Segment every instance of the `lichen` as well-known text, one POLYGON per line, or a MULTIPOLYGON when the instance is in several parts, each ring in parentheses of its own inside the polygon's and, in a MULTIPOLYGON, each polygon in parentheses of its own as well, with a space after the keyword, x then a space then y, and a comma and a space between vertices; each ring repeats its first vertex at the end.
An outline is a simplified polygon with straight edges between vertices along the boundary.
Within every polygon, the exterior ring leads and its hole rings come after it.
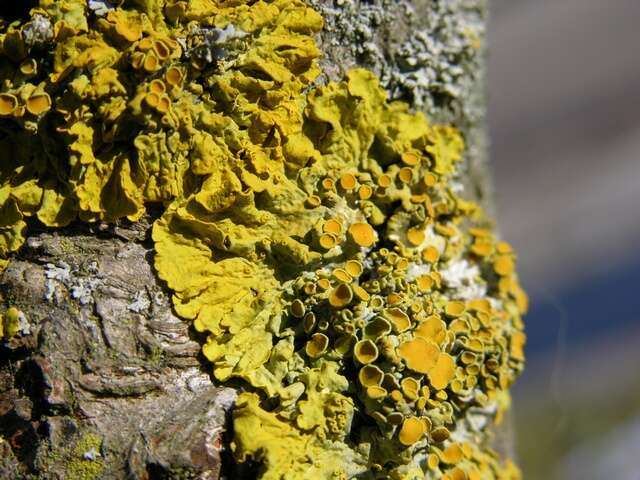
POLYGON ((26 320, 26 315, 18 309, 14 307, 10 307, 4 312, 0 314, 0 340, 8 340, 17 335, 18 333, 25 334, 29 334, 29 325, 26 320))
POLYGON ((94 292, 103 282, 103 276, 99 271, 97 263, 90 260, 80 269, 72 269, 70 265, 61 260, 55 265, 48 262, 45 266, 46 269, 45 274, 46 279, 45 286, 45 298, 48 302, 59 303, 67 300, 69 296, 82 305, 87 305, 94 302, 93 296, 94 292), (65 295, 65 291, 68 291, 68 296, 65 295))
POLYGON ((337 1, 333 3, 317 1, 311 2, 322 14, 327 23, 323 40, 334 56, 323 62, 327 69, 347 69, 356 64, 365 66, 379 76, 382 84, 394 99, 405 99, 429 114, 441 117, 457 117, 464 122, 472 123, 483 117, 474 97, 484 51, 486 12, 487 2, 483 0, 450 0, 446 1, 424 0, 405 1, 391 0, 374 0, 370 2, 337 1), (386 35, 377 35, 382 30, 386 35))
POLYGON ((49 443, 44 442, 38 452, 37 463, 40 470, 49 473, 61 466, 65 470, 51 475, 77 480, 94 480, 100 477, 105 468, 105 461, 101 453, 103 441, 101 437, 92 431, 87 431, 80 435, 73 435, 65 446, 56 450, 52 449, 49 443))
MULTIPOLYGON (((0 70, 6 80, 0 86, 0 149, 15 152, 0 168, 0 259, 4 260, 24 242, 26 219, 32 217, 52 228, 75 221, 137 221, 152 203, 165 207, 152 232, 157 273, 171 291, 175 312, 208 337, 202 349, 218 382, 241 382, 247 391, 239 396, 235 412, 233 449, 237 460, 262 462, 261 478, 512 478, 517 474, 485 445, 490 419, 499 419, 508 400, 508 389, 523 366, 522 316, 528 305, 514 269, 515 253, 492 233, 487 216, 459 190, 465 143, 456 126, 433 124, 402 101, 390 101, 374 72, 352 68, 341 81, 318 84, 320 52, 313 37, 322 29, 323 17, 299 0, 236 2, 160 0, 128 3, 42 0, 27 22, 0 23, 0 70)), ((68 268, 51 266, 48 271, 52 292, 56 282, 65 284, 80 301, 91 302, 91 285, 69 283, 68 268)))
POLYGON ((68 462, 66 470, 67 477, 82 480, 92 480, 98 478, 104 467, 104 461, 101 457, 100 451, 102 444, 102 439, 94 433, 86 433, 79 438, 71 455, 73 458, 68 462))

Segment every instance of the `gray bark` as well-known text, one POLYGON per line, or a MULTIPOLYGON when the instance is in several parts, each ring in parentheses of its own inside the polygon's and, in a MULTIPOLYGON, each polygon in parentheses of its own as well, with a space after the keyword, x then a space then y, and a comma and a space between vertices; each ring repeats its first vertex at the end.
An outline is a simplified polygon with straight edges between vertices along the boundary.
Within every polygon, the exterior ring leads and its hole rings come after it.
MULTIPOLYGON (((22 333, 0 348, 0 437, 0 478, 56 478, 242 478, 227 456, 226 418, 237 392, 216 386, 200 353, 200 341, 186 323, 174 315, 166 291, 153 273, 148 219, 135 225, 101 226, 76 225, 59 231, 32 232, 28 242, 0 277, 0 301, 18 307, 25 315, 22 333)), ((391 98, 406 99, 433 120, 451 122, 464 132, 467 144, 466 183, 475 198, 489 208, 490 193, 485 153, 484 66, 485 0, 376 0, 371 2, 314 0, 327 22, 319 43, 325 54, 323 62, 324 80, 341 78, 344 72, 357 64, 371 69, 379 75, 391 98), (468 48, 467 35, 477 36, 478 48, 468 48)))
POLYGON ((3 437, 9 440, 2 466, 5 479, 30 470, 38 478, 92 478, 91 472, 97 473, 97 478, 180 478, 180 474, 199 473, 203 479, 217 479, 220 474, 225 415, 236 397, 234 389, 215 387, 199 356, 200 346, 187 324, 172 313, 170 302, 155 277, 150 265, 150 250, 145 238, 148 225, 140 224, 129 228, 119 228, 101 232, 79 226, 55 233, 42 232, 31 237, 25 247, 4 273, 0 282, 4 298, 25 313, 25 334, 14 339, 4 349, 1 382, 0 410, 3 437))

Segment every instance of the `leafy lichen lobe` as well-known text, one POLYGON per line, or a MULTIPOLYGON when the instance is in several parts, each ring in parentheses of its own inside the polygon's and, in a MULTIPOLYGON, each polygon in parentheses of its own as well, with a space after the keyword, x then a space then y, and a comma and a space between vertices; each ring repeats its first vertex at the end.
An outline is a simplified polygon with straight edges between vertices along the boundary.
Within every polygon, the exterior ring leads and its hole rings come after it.
POLYGON ((28 216, 50 227, 63 226, 77 218, 84 221, 137 220, 151 203, 162 203, 165 213, 154 223, 155 268, 172 292, 175 311, 209 336, 202 349, 218 381, 243 381, 248 391, 240 395, 234 414, 234 454, 239 462, 251 459, 262 463, 261 478, 511 478, 517 474, 484 445, 487 427, 508 406, 508 389, 523 366, 522 316, 528 305, 514 269, 515 256, 509 245, 496 239, 482 210, 458 191, 465 142, 456 127, 432 124, 405 103, 389 101, 373 72, 352 69, 343 81, 317 86, 319 50, 313 36, 322 29, 322 16, 299 0, 217 2, 213 0, 112 2, 41 0, 26 21, 0 21, 0 149, 13 153, 0 167, 0 263, 23 244, 28 216))

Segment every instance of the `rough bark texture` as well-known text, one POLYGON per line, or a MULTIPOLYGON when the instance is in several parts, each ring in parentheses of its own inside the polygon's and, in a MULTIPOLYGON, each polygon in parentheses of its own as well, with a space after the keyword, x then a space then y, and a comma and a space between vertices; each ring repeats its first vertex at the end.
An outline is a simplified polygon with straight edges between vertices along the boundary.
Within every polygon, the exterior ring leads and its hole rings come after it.
MULTIPOLYGON (((132 225, 106 226, 76 225, 63 230, 34 233, 0 278, 0 301, 24 311, 21 334, 0 348, 0 437, 0 478, 135 478, 249 478, 224 461, 226 418, 237 392, 213 385, 208 366, 200 356, 200 343, 188 325, 172 313, 170 302, 152 270, 148 221, 132 225)), ((339 79, 347 69, 359 64, 378 73, 391 98, 403 98, 426 112, 430 119, 454 123, 466 136, 466 185, 476 199, 487 206, 489 194, 485 156, 483 63, 486 2, 482 0, 436 0, 352 2, 317 0, 313 2, 325 18, 326 26, 320 40, 326 56, 323 62, 326 79, 339 79), (473 38, 477 45, 472 49, 464 38, 473 38)))
POLYGON ((25 467, 39 478, 188 478, 196 473, 207 479, 219 478, 225 417, 235 398, 235 390, 214 386, 199 357, 200 345, 190 332, 188 325, 172 313, 169 300, 155 278, 149 262, 149 250, 145 243, 146 225, 139 224, 131 228, 97 232, 80 226, 60 232, 45 232, 32 236, 18 259, 13 261, 2 277, 3 297, 25 313, 28 332, 3 347, 2 394, 0 398, 1 433, 9 442, 0 472, 2 478, 18 477, 25 467))

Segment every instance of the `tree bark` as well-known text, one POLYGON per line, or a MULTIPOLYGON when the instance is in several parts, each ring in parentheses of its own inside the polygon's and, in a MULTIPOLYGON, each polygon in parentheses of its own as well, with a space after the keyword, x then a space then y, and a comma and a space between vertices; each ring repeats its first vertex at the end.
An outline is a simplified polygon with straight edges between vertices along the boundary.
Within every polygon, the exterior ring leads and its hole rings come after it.
MULTIPOLYGON (((216 386, 200 350, 201 340, 188 324, 173 313, 167 291, 152 270, 151 216, 135 224, 101 225, 76 224, 53 232, 30 224, 30 238, 0 277, 0 297, 4 304, 17 307, 24 315, 18 335, 0 347, 0 478, 82 479, 87 478, 240 478, 228 454, 228 414, 237 394, 233 388, 216 386)), ((465 187, 491 212, 489 172, 486 157, 484 65, 487 4, 485 0, 376 0, 372 1, 312 0, 326 21, 319 42, 324 54, 322 81, 341 79, 347 70, 358 65, 375 71, 391 98, 409 101, 416 110, 424 110, 430 120, 451 123, 463 132, 467 147, 465 155, 465 187)))

